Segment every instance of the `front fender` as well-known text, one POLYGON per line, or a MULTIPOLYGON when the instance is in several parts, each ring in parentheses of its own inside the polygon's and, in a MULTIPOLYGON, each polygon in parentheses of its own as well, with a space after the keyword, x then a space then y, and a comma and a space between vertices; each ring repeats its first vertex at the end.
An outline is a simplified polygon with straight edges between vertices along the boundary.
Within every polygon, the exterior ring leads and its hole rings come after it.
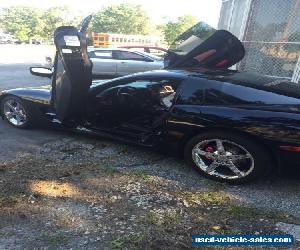
MULTIPOLYGON (((29 105, 39 107, 50 107, 51 95, 51 87, 49 86, 41 86, 43 87, 33 88, 18 88, 9 90, 5 90, 0 92, 0 104, 6 96, 13 96, 17 97, 21 99, 29 105)), ((0 109, 0 115, 3 120, 3 116, 2 109, 0 109)))
POLYGON ((0 99, 2 99, 6 96, 11 95, 18 97, 27 102, 31 102, 36 103, 43 105, 50 105, 51 95, 51 87, 47 85, 48 86, 44 86, 35 88, 18 88, 9 90, 5 90, 1 92, 0 93, 0 99))

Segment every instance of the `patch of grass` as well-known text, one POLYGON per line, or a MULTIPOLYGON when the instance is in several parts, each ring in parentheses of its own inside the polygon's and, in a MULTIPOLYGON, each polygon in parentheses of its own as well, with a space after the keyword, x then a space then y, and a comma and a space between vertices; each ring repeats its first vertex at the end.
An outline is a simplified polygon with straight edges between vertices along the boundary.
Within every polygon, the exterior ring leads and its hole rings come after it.
POLYGON ((125 243, 125 241, 123 237, 117 237, 119 238, 114 238, 116 239, 112 240, 111 245, 112 243, 112 249, 122 249, 122 248, 125 243))
POLYGON ((198 224, 203 224, 201 223, 205 222, 205 217, 204 219, 203 215, 199 214, 195 214, 197 215, 194 215, 194 222, 198 224))
POLYGON ((151 211, 146 214, 142 221, 144 225, 154 225, 158 226, 163 225, 169 225, 175 223, 176 223, 180 220, 180 216, 178 212, 174 210, 175 211, 169 211, 162 215, 157 214, 155 211, 151 211))
POLYGON ((40 236, 38 240, 40 241, 47 246, 54 248, 65 245, 69 242, 70 238, 70 237, 66 235, 62 232, 60 232, 53 235, 45 233, 44 233, 40 236))
POLYGON ((251 218, 256 218, 279 219, 283 219, 289 217, 289 215, 279 211, 274 211, 258 208, 243 204, 232 204, 227 206, 226 211, 231 217, 242 218, 246 218, 244 219, 251 218))
POLYGON ((14 205, 15 204, 21 199, 21 195, 19 194, 6 194, 0 193, 0 206, 14 205))
POLYGON ((163 222, 163 224, 165 224, 169 225, 175 223, 176 223, 180 220, 180 216, 178 212, 176 211, 171 211, 164 215, 163 222))
POLYGON ((154 212, 155 211, 151 211, 149 212, 148 212, 142 220, 143 223, 147 225, 158 225, 160 221, 160 219, 159 215, 154 212))
POLYGON ((228 228, 223 228, 221 232, 223 234, 241 234, 242 232, 241 230, 237 228, 233 228, 227 227, 228 228))
POLYGON ((104 169, 104 173, 108 174, 109 175, 114 175, 120 173, 120 172, 116 167, 112 166, 106 166, 104 169))
POLYGON ((205 181, 208 187, 211 191, 219 191, 224 189, 224 184, 219 182, 207 179, 205 179, 205 181))
POLYGON ((114 249, 123 249, 125 244, 130 243, 128 244, 135 245, 141 243, 146 237, 146 235, 144 234, 137 234, 133 235, 129 235, 121 237, 116 238, 111 242, 113 250, 114 249))
POLYGON ((220 205, 228 203, 231 199, 228 195, 223 192, 219 191, 209 191, 207 192, 180 192, 179 195, 189 206, 196 206, 202 204, 213 204, 220 205))
POLYGON ((149 180, 151 176, 145 171, 143 170, 132 170, 132 171, 125 173, 129 176, 137 177, 145 180, 149 180))
POLYGON ((96 222, 95 224, 95 228, 96 227, 98 231, 102 231, 103 227, 103 224, 100 222, 96 222))

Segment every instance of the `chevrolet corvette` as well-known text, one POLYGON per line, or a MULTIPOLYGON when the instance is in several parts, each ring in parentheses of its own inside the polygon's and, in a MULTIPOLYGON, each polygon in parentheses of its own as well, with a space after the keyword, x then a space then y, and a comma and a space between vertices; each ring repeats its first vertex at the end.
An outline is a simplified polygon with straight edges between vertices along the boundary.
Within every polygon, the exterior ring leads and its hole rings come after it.
POLYGON ((69 26, 59 27, 54 34, 56 52, 53 69, 39 67, 29 69, 33 75, 51 78, 51 85, 37 88, 21 88, 2 91, 0 95, 0 112, 3 119, 13 126, 19 128, 29 128, 37 125, 40 119, 58 122, 67 129, 81 129, 104 136, 149 147, 162 147, 168 150, 173 150, 184 156, 185 160, 207 177, 217 180, 232 183, 242 183, 265 177, 278 169, 285 169, 290 161, 299 168, 300 152, 300 87, 286 80, 237 71, 229 68, 244 58, 245 51, 241 42, 232 34, 224 30, 214 30, 200 23, 194 26, 176 39, 164 59, 165 69, 134 74, 106 81, 92 80, 92 63, 88 56, 86 38, 86 29, 92 16, 88 16, 78 27, 69 26))

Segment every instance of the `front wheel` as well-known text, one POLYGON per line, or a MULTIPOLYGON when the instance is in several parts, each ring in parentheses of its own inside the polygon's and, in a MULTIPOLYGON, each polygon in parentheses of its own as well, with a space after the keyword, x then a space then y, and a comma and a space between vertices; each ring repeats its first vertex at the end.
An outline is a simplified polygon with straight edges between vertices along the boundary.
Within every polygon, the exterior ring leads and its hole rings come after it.
POLYGON ((191 164, 205 176, 216 180, 223 181, 234 184, 245 183, 255 179, 258 179, 264 176, 269 168, 270 164, 268 153, 265 148, 250 138, 234 133, 224 133, 216 131, 198 135, 190 140, 186 145, 184 154, 187 162, 191 164))
POLYGON ((18 128, 31 128, 34 124, 34 122, 33 115, 29 106, 21 99, 17 97, 13 96, 6 96, 1 102, 1 113, 2 113, 5 120, 11 125, 18 128))

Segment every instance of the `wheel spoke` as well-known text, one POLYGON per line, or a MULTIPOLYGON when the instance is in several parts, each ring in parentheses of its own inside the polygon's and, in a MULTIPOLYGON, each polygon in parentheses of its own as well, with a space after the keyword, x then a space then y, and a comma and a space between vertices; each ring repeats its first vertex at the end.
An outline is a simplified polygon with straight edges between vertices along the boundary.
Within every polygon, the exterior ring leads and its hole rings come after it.
POLYGON ((201 166, 205 166, 205 162, 204 164, 203 160, 199 154, 195 153, 193 154, 194 160, 198 166, 201 165, 201 166))
POLYGON ((213 172, 219 165, 215 160, 214 162, 213 162, 206 168, 206 172, 209 173, 213 172))
POLYGON ((16 110, 15 109, 9 102, 6 102, 4 105, 7 107, 12 111, 16 110))
POLYGON ((20 110, 20 105, 17 101, 16 103, 15 108, 16 111, 20 110))
POLYGON ((251 157, 251 155, 250 154, 247 154, 243 155, 234 155, 228 156, 228 160, 229 159, 233 161, 241 160, 246 159, 250 159, 251 157))
POLYGON ((240 171, 234 164, 232 161, 229 165, 227 165, 231 171, 239 177, 243 177, 244 176, 244 172, 240 171))
POLYGON ((16 116, 17 125, 19 125, 22 121, 22 119, 18 113, 16 116))
POLYGON ((219 153, 224 153, 225 151, 224 146, 222 140, 218 139, 216 141, 217 149, 219 153))
POLYGON ((209 152, 207 152, 198 148, 195 148, 194 151, 195 154, 199 156, 198 157, 204 156, 205 157, 213 160, 214 158, 215 160, 215 155, 213 153, 209 152))
POLYGON ((7 118, 7 119, 11 119, 13 117, 13 113, 11 112, 6 112, 5 115, 7 118))
POLYGON ((211 152, 207 152, 198 148, 196 148, 195 150, 194 148, 194 152, 199 155, 203 156, 207 156, 212 157, 212 153, 211 152))

